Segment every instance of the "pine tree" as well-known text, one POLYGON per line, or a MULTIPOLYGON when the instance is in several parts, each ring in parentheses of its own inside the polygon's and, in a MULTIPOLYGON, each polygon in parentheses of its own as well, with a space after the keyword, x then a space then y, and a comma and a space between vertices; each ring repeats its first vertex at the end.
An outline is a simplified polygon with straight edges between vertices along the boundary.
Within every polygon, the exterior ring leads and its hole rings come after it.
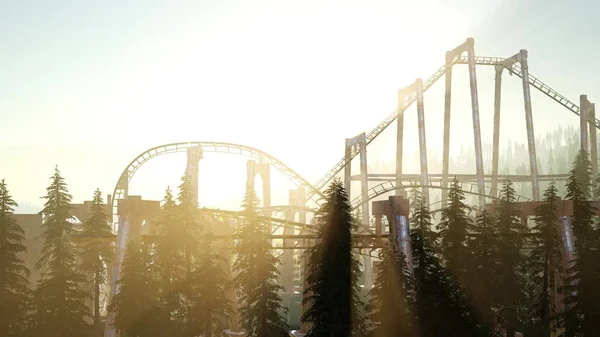
POLYGON ((473 305, 477 319, 480 323, 483 329, 490 331, 494 329, 497 321, 495 316, 498 306, 497 287, 498 289, 498 275, 500 275, 500 270, 498 251, 499 247, 498 234, 495 218, 484 209, 478 215, 472 230, 473 237, 468 244, 468 250, 470 254, 470 259, 467 284, 469 289, 470 301, 473 305))
POLYGON ((113 260, 114 250, 112 243, 109 239, 112 235, 111 228, 108 222, 108 217, 104 210, 104 204, 101 192, 98 188, 94 194, 90 212, 91 214, 88 220, 83 224, 83 233, 84 239, 82 255, 82 270, 92 274, 91 284, 94 294, 94 313, 93 324, 97 329, 100 323, 100 293, 101 287, 106 285, 108 274, 107 268, 113 260))
POLYGON ((87 329, 86 320, 90 314, 86 303, 87 293, 81 288, 85 281, 85 276, 79 271, 78 258, 79 253, 71 238, 75 231, 74 225, 69 221, 72 217, 69 204, 71 200, 66 184, 57 167, 54 174, 51 178, 52 182, 47 189, 46 202, 42 212, 44 217, 41 236, 44 240, 41 259, 36 263, 36 269, 42 270, 41 275, 33 295, 36 307, 35 317, 37 325, 38 336, 75 337, 83 336, 87 329))
POLYGON ((513 336, 523 325, 522 317, 520 317, 520 309, 526 307, 527 304, 522 302, 528 297, 524 295, 525 288, 525 281, 523 271, 525 261, 522 252, 524 242, 523 235, 527 229, 520 221, 520 214, 516 208, 516 194, 510 181, 506 179, 503 183, 498 202, 497 214, 499 233, 501 237, 499 244, 500 267, 501 267, 498 287, 499 303, 499 323, 503 326, 507 336, 513 336))
POLYGON ((412 309, 414 292, 411 272, 409 270, 406 261, 405 256, 395 248, 384 245, 380 252, 380 263, 373 289, 370 291, 369 316, 369 320, 372 326, 372 330, 368 333, 370 337, 392 337, 401 336, 405 337, 416 336, 412 322, 412 309))
POLYGON ((442 266, 439 258, 435 252, 437 246, 438 234, 432 231, 432 220, 426 200, 417 196, 415 200, 416 206, 414 206, 410 221, 411 225, 411 244, 413 259, 414 288, 416 292, 414 316, 416 317, 416 329, 420 337, 427 337, 461 335, 464 330, 460 328, 463 323, 462 311, 456 303, 450 278, 447 272, 442 266))
POLYGON ((162 326, 174 336, 180 336, 185 329, 186 307, 182 293, 182 289, 185 283, 186 271, 186 263, 185 256, 183 252, 185 246, 181 244, 186 241, 185 229, 182 225, 177 206, 171 191, 168 187, 163 202, 156 225, 155 248, 157 270, 160 275, 160 291, 161 307, 164 311, 164 315, 160 316, 165 319, 162 326))
POLYGON ((561 281, 556 277, 561 277, 563 270, 563 260, 558 222, 557 202, 559 201, 555 184, 552 182, 546 190, 544 194, 544 200, 535 210, 535 225, 532 232, 537 235, 534 240, 534 247, 529 257, 529 262, 530 280, 539 286, 534 306, 534 310, 537 324, 538 336, 543 337, 550 337, 552 332, 556 330, 556 325, 552 324, 551 319, 557 314, 557 309, 554 304, 556 298, 554 290, 561 281))
POLYGON ((192 289, 194 287, 192 283, 193 275, 193 257, 196 253, 196 249, 199 245, 199 238, 202 228, 199 216, 197 203, 194 199, 194 193, 192 185, 188 175, 184 175, 181 179, 178 198, 179 202, 175 210, 176 211, 178 220, 174 225, 178 225, 180 232, 179 247, 174 246, 173 249, 178 250, 183 254, 185 263, 185 273, 181 281, 180 292, 184 299, 185 308, 183 308, 186 314, 185 335, 192 336, 193 324, 194 319, 191 316, 191 297, 194 296, 192 289))
POLYGON ((14 209, 17 205, 10 195, 4 179, 0 181, 0 336, 5 336, 9 337, 16 336, 25 329, 24 323, 24 318, 26 314, 29 290, 28 285, 28 279, 30 271, 24 266, 24 262, 19 255, 26 253, 26 248, 23 244, 25 237, 24 231, 13 216, 14 209))
POLYGON ((455 179, 452 183, 448 195, 448 206, 443 209, 441 213, 441 220, 437 227, 441 240, 441 252, 447 268, 453 276, 454 282, 459 292, 464 292, 467 275, 467 264, 470 258, 466 247, 467 245, 469 232, 472 227, 472 222, 468 215, 468 211, 469 207, 464 203, 465 197, 459 182, 455 179))
POLYGON ((340 180, 335 180, 325 192, 325 201, 317 213, 315 219, 315 224, 317 228, 317 243, 309 252, 309 269, 307 273, 308 286, 304 290, 305 296, 304 303, 311 306, 303 313, 302 322, 312 324, 306 337, 344 336, 357 335, 363 332, 363 326, 359 322, 359 317, 361 306, 357 284, 360 277, 358 270, 358 261, 352 250, 352 234, 353 228, 356 224, 353 219, 347 194, 340 180))
POLYGON ((223 269, 226 261, 220 256, 216 241, 212 234, 212 225, 204 226, 204 232, 200 239, 194 271, 192 275, 192 295, 190 299, 191 303, 191 336, 195 336, 214 337, 221 336, 223 330, 227 328, 225 325, 225 319, 232 309, 227 296, 229 282, 223 269))
POLYGON ((239 310, 241 318, 241 324, 249 337, 277 337, 286 336, 288 327, 285 318, 286 310, 283 306, 280 294, 283 288, 278 282, 279 271, 277 265, 279 260, 272 254, 269 227, 266 223, 257 219, 258 214, 256 208, 260 203, 251 184, 247 189, 242 207, 244 208, 243 214, 245 219, 235 230, 236 243, 234 248, 235 258, 233 269, 238 274, 233 278, 233 283, 239 295, 239 310))
POLYGON ((138 243, 130 241, 127 245, 122 267, 121 277, 118 281, 119 291, 114 297, 108 309, 115 314, 114 326, 121 336, 136 337, 172 336, 172 331, 168 331, 162 324, 165 320, 164 313, 159 306, 158 293, 160 284, 156 277, 156 272, 149 245, 145 243, 138 243))
POLYGON ((575 258, 570 263, 565 284, 565 304, 567 308, 565 315, 565 336, 591 336, 600 335, 600 327, 597 323, 600 319, 600 309, 599 305, 600 295, 597 286, 600 281, 598 268, 599 248, 598 231, 594 229, 593 218, 596 209, 590 202, 592 184, 591 183, 591 166, 586 152, 580 151, 575 160, 574 167, 567 181, 567 198, 573 202, 573 215, 571 220, 574 237, 575 258))

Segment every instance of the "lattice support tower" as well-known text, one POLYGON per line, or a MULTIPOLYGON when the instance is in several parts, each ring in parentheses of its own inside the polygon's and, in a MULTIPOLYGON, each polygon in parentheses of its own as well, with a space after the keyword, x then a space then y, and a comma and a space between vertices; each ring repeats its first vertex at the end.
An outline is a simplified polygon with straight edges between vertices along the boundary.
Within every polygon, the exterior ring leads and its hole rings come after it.
POLYGON ((529 76, 527 59, 528 55, 527 51, 521 48, 520 52, 502 62, 503 65, 510 70, 512 75, 513 66, 517 61, 520 65, 524 103, 528 144, 528 148, 530 164, 530 170, 532 185, 532 193, 534 201, 540 201, 540 196, 538 175, 536 150, 535 143, 535 138, 532 115, 532 108, 529 76))

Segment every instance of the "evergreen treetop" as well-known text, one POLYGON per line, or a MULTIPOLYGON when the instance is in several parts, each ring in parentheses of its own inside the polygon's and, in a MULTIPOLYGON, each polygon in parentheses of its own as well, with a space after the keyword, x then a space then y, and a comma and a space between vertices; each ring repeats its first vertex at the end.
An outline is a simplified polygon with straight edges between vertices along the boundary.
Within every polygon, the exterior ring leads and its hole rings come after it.
POLYGON ((558 285, 562 284, 563 262, 562 242, 559 230, 557 204, 559 200, 554 182, 552 182, 544 193, 543 202, 535 210, 535 223, 532 229, 534 235, 533 248, 529 256, 529 268, 530 279, 536 286, 536 293, 534 299, 533 309, 535 313, 536 329, 540 337, 550 337, 552 332, 556 330, 556 324, 552 324, 552 319, 557 317, 558 309, 555 305, 556 294, 554 290, 558 285))
POLYGON ((109 239, 112 234, 111 228, 108 221, 108 216, 105 212, 105 207, 101 192, 98 188, 94 194, 90 212, 90 216, 83 225, 83 230, 82 235, 84 239, 82 253, 82 270, 91 273, 91 283, 94 294, 94 325, 98 326, 100 323, 100 290, 102 286, 106 285, 108 276, 107 268, 113 260, 114 256, 114 249, 112 243, 109 239))
POLYGON ((232 270, 238 274, 233 278, 233 283, 239 295, 241 324, 249 337, 277 337, 286 336, 288 327, 285 318, 286 310, 283 306, 279 292, 283 291, 283 287, 278 282, 279 271, 277 266, 278 262, 277 258, 272 254, 269 229, 268 224, 258 219, 255 209, 260 203, 252 185, 248 185, 243 203, 245 220, 235 229, 236 244, 234 249, 235 259, 232 270))
POLYGON ((26 253, 26 248, 23 243, 25 239, 25 232, 12 215, 17 204, 10 195, 4 179, 0 180, 0 336, 13 337, 25 329, 24 324, 28 300, 29 288, 28 279, 30 272, 25 265, 20 255, 26 253))
POLYGON ((47 201, 42 211, 43 217, 42 232, 41 236, 44 240, 41 259, 36 263, 36 268, 42 271, 33 297, 36 308, 35 318, 39 334, 45 336, 70 337, 79 337, 85 334, 87 327, 85 320, 90 315, 85 301, 88 296, 81 286, 85 283, 85 276, 79 272, 78 250, 72 240, 72 236, 75 232, 74 226, 71 222, 70 205, 71 197, 68 192, 67 186, 57 167, 44 197, 47 201))
POLYGON ((309 268, 307 278, 308 286, 304 291, 306 296, 303 302, 311 306, 304 312, 301 321, 312 325, 306 337, 349 336, 362 333, 364 329, 359 320, 360 307, 357 283, 360 276, 358 272, 358 262, 352 251, 352 230, 354 222, 347 194, 340 180, 334 180, 325 192, 325 201, 316 214, 315 221, 317 228, 317 242, 309 252, 309 268))

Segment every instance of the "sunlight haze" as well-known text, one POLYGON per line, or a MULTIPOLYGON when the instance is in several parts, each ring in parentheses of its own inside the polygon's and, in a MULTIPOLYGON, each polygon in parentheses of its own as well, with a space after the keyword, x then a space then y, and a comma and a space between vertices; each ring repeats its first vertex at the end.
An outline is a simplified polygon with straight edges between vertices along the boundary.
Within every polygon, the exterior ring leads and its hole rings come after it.
MULTIPOLYGON (((166 143, 192 141, 220 141, 250 145, 275 156, 313 183, 343 156, 344 139, 371 130, 397 107, 397 90, 421 78, 426 79, 444 62, 445 52, 474 37, 476 55, 510 57, 521 49, 528 49, 530 72, 579 105, 579 94, 587 93, 593 103, 599 95, 596 33, 600 28, 595 16, 600 6, 594 1, 449 1, 197 1, 97 1, 3 1, 0 6, 0 178, 6 179, 16 201, 40 205, 55 164, 60 167, 76 201, 90 200, 96 187, 109 195, 126 165, 144 150, 166 143), (584 8, 571 16, 569 8, 584 8)), ((244 192, 246 158, 208 153, 200 164, 200 205, 237 210, 244 192)), ((185 169, 185 154, 162 157, 142 168, 131 183, 131 194, 143 195, 145 199, 161 199, 167 185, 175 188, 185 169)), ((457 66, 453 80, 452 152, 473 146, 467 66, 457 66), (460 130, 461 117, 466 129, 460 130)), ((505 73, 503 80, 502 142, 526 140, 520 80, 505 73)), ((532 89, 533 113, 537 135, 553 129, 557 121, 578 126, 578 117, 532 89)), ((443 79, 425 94, 428 150, 441 156, 443 108, 443 79)), ((483 143, 491 143, 493 103, 493 68, 478 71, 483 143)), ((395 123, 369 147, 368 158, 394 165, 395 123)), ((418 149, 415 106, 406 111, 405 157, 411 160, 418 149)), ((294 186, 273 172, 273 205, 287 203, 287 191, 294 186)))

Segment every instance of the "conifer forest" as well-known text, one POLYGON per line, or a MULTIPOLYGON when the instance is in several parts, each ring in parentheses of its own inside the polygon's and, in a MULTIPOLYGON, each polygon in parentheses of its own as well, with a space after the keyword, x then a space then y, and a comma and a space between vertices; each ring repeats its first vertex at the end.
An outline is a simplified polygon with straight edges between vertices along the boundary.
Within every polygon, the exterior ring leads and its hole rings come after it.
MULTIPOLYGON (((371 289, 361 289, 361 250, 355 248, 354 239, 361 216, 354 214, 342 182, 335 179, 324 192, 324 200, 311 223, 316 229, 315 243, 304 251, 305 271, 301 321, 307 337, 343 336, 368 337, 510 336, 600 336, 600 221, 594 201, 600 194, 600 179, 592 176, 590 159, 583 150, 575 155, 566 184, 549 183, 529 222, 523 222, 517 207, 513 182, 505 180, 493 209, 481 209, 473 213, 458 180, 454 180, 448 193, 448 202, 435 220, 426 200, 417 189, 410 190, 410 254, 405 254, 391 237, 381 239, 381 245, 374 252, 380 263, 371 289), (571 200, 575 254, 565 263, 557 204, 562 199, 571 200)), ((259 215, 260 200, 250 184, 241 200, 241 219, 232 231, 232 246, 224 246, 222 236, 216 233, 224 220, 204 213, 194 204, 191 183, 185 174, 176 190, 167 189, 152 231, 127 243, 117 285, 119 290, 105 308, 101 308, 101 294, 108 286, 111 263, 115 257, 114 237, 105 209, 101 191, 95 190, 89 218, 78 228, 71 222, 69 187, 57 167, 44 195, 41 256, 30 271, 25 262, 24 231, 12 215, 16 206, 4 179, 0 184, 0 336, 29 337, 56 336, 61 337, 104 336, 106 315, 113 315, 112 324, 121 337, 224 337, 233 325, 249 337, 290 336, 291 331, 301 330, 290 326, 280 278, 280 260, 272 251, 270 223, 259 215), (30 283, 28 277, 34 271, 40 274, 34 285, 30 283)))

